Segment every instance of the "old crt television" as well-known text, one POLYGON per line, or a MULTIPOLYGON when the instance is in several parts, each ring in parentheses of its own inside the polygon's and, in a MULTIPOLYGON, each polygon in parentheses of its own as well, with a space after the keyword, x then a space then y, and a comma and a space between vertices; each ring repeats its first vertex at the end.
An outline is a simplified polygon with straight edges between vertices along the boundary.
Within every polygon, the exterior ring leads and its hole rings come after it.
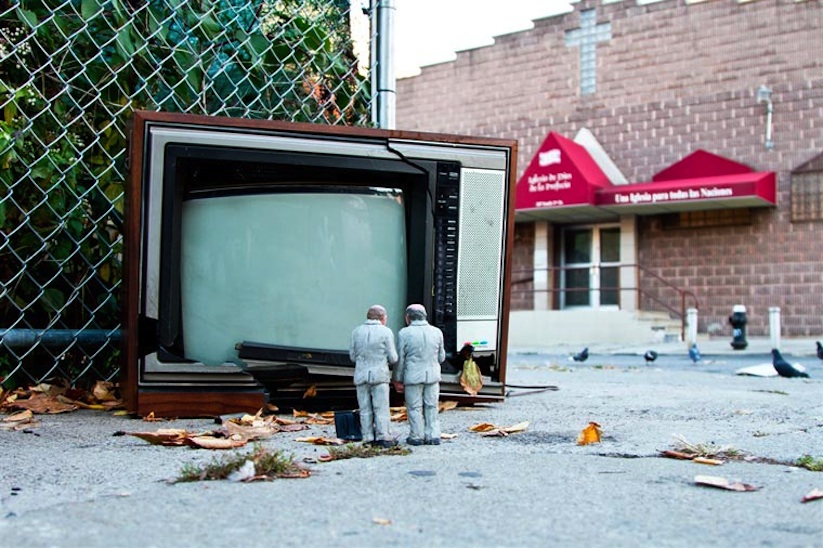
POLYGON ((431 323, 443 329, 447 355, 441 387, 443 398, 472 399, 459 384, 460 348, 471 342, 485 384, 475 401, 504 398, 508 303, 509 256, 512 245, 515 141, 154 112, 135 112, 130 132, 129 181, 126 204, 124 341, 125 357, 121 383, 129 410, 142 416, 152 412, 166 416, 212 416, 223 413, 256 411, 268 401, 276 405, 307 406, 314 401, 329 405, 345 392, 353 396, 353 367, 348 355, 352 328, 364 322, 368 306, 382 303, 389 312, 388 326, 396 333, 404 324, 404 309, 411 302, 425 305, 431 323))

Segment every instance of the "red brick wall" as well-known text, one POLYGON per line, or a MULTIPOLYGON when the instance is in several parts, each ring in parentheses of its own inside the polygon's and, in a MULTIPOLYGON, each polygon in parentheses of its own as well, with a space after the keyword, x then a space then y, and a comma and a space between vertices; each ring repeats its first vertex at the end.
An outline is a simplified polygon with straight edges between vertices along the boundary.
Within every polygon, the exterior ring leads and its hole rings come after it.
MULTIPOLYGON (((788 210, 790 171, 823 151, 823 11, 817 1, 760 0, 744 3, 716 0, 688 5, 678 0, 639 6, 631 1, 606 4, 585 0, 575 6, 575 12, 536 21, 534 29, 497 38, 494 45, 459 53, 456 61, 425 68, 420 76, 398 81, 397 120, 398 129, 449 132, 519 139, 518 170, 521 174, 549 130, 571 137, 583 126, 591 130, 630 182, 648 181, 658 171, 700 148, 748 165, 757 170, 778 172, 778 209, 755 209, 751 226, 665 231, 656 216, 639 218, 638 253, 641 266, 696 294, 700 304, 700 331, 717 322, 728 332, 727 318, 733 304, 745 304, 749 310, 751 335, 768 333, 768 307, 780 306, 784 336, 815 336, 823 332, 823 223, 791 223, 788 210), (579 49, 565 47, 565 31, 579 27, 579 10, 596 8, 598 23, 610 22, 612 39, 597 45, 597 93, 581 97, 579 90, 579 49), (756 89, 764 84, 773 89, 773 150, 764 149, 765 110, 755 99, 756 89)), ((527 227, 517 224, 515 260, 524 263, 531 259, 529 243, 527 227)))

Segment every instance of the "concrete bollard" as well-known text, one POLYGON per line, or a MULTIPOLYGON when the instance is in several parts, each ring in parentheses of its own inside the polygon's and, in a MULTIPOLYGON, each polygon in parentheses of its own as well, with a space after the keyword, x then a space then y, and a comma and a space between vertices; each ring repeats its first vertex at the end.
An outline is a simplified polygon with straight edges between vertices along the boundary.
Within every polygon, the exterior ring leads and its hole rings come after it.
POLYGON ((769 328, 771 348, 780 350, 781 327, 780 322, 780 307, 769 307, 768 311, 769 315, 769 328))
POLYGON ((691 348, 693 344, 697 343, 698 317, 698 310, 695 308, 688 308, 686 312, 686 329, 685 340, 687 348, 691 348))

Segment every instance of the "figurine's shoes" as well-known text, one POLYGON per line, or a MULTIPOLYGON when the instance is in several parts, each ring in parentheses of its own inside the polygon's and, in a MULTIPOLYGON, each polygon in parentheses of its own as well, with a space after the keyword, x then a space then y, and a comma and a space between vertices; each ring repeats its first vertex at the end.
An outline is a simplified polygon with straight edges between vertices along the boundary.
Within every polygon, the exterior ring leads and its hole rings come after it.
POLYGON ((409 445, 416 446, 420 446, 424 444, 423 440, 418 439, 414 438, 407 438, 406 443, 409 445))
POLYGON ((433 439, 428 439, 424 441, 425 446, 426 445, 440 445, 441 441, 440 438, 431 438, 433 439))
POLYGON ((392 440, 379 440, 372 442, 372 445, 376 447, 387 448, 391 448, 396 446, 398 444, 394 441, 392 440))

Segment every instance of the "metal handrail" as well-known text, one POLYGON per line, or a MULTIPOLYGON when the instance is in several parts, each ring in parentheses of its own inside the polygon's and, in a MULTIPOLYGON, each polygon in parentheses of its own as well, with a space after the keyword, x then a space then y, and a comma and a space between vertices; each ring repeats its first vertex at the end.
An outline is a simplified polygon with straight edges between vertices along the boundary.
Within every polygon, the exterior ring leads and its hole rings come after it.
MULTIPOLYGON (((636 263, 627 264, 623 263, 615 265, 608 265, 609 267, 626 268, 634 268, 644 275, 656 280, 666 287, 678 293, 680 306, 679 310, 648 290, 641 287, 600 287, 596 290, 601 292, 610 291, 635 291, 638 296, 638 306, 641 307, 644 298, 658 305, 680 320, 681 324, 681 338, 685 338, 687 315, 687 302, 693 304, 693 308, 699 309, 699 302, 695 294, 691 291, 678 287, 648 268, 636 263)), ((517 289, 517 285, 534 281, 534 272, 561 272, 567 270, 577 269, 581 267, 547 267, 538 269, 518 270, 513 270, 512 274, 515 278, 519 274, 527 273, 532 275, 526 277, 512 280, 512 293, 526 291, 532 293, 558 293, 591 292, 591 288, 567 288, 551 287, 544 289, 532 289, 525 290, 517 289)))

